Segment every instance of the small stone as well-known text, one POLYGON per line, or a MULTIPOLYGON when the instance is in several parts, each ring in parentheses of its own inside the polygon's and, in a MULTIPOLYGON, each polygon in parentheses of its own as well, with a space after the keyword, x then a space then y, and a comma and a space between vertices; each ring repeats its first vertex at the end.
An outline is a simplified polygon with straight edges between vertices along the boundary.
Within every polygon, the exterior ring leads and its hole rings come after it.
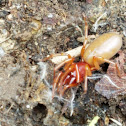
POLYGON ((41 27, 41 22, 37 20, 33 19, 31 23, 30 22, 30 26, 33 30, 38 31, 41 27))

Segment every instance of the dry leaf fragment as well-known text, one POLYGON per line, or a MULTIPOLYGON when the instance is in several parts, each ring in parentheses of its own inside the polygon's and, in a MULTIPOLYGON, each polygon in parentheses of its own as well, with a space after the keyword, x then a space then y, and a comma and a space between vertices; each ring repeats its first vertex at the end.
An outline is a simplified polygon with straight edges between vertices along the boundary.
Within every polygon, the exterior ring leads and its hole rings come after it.
POLYGON ((119 95, 123 95, 126 94, 126 73, 124 71, 125 55, 123 52, 119 52, 119 56, 120 57, 116 58, 116 61, 119 67, 120 67, 121 77, 121 78, 117 76, 116 70, 114 66, 111 63, 108 68, 107 73, 108 74, 104 75, 102 79, 96 83, 95 88, 95 90, 99 92, 100 94, 104 96, 108 99, 115 97, 119 95))

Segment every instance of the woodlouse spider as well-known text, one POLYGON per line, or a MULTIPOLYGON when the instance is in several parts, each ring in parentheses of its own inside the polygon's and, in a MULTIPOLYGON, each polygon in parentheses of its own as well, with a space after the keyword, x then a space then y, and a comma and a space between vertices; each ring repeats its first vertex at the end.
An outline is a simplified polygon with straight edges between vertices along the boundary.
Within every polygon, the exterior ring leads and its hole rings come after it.
MULTIPOLYGON (((52 96, 53 98, 57 88, 57 92, 62 96, 67 89, 69 88, 78 86, 80 83, 84 81, 83 88, 85 94, 87 91, 87 77, 92 75, 92 71, 101 69, 99 65, 104 63, 105 62, 115 65, 117 72, 118 75, 120 75, 120 72, 118 68, 117 64, 109 60, 111 58, 116 54, 121 47, 122 45, 122 38, 118 33, 114 32, 106 33, 102 35, 97 38, 86 48, 85 48, 87 43, 88 33, 88 26, 86 18, 87 17, 83 14, 84 19, 85 23, 85 38, 81 52, 81 61, 80 61, 76 63, 73 61, 75 60, 73 57, 68 54, 63 53, 58 55, 67 55, 68 57, 68 59, 62 62, 54 68, 54 74, 53 85, 52 96), (57 71, 62 67, 63 67, 63 71, 59 71, 56 77, 55 75, 56 71, 57 71)), ((57 55, 57 54, 53 54, 55 55, 50 55, 50 56, 44 59, 44 61, 49 59, 57 55)))

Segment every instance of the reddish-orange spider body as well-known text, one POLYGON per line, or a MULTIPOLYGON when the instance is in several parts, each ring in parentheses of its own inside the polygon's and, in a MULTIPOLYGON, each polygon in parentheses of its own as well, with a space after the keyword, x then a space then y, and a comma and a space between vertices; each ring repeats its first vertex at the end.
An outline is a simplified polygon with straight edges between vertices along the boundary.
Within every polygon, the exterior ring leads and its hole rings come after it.
MULTIPOLYGON (((63 82, 63 85, 68 84, 77 83, 76 79, 77 77, 77 73, 75 67, 65 78, 63 82)), ((85 73, 86 69, 85 66, 87 66, 87 64, 83 62, 79 62, 74 64, 77 65, 78 69, 79 79, 79 83, 83 82, 84 80, 85 73)))
MULTIPOLYGON (((85 69, 90 69, 90 66, 86 63, 81 61, 79 62, 71 64, 75 67, 71 70, 73 71, 71 71, 65 76, 64 77, 62 81, 61 80, 60 78, 59 86, 58 84, 60 91, 61 95, 63 95, 65 90, 70 87, 74 87, 78 85, 82 82, 84 81, 84 76, 88 74, 86 72, 87 70, 85 69), (61 88, 60 87, 61 84, 64 88, 63 89, 61 88)), ((84 89, 86 92, 87 88, 86 86, 88 85, 85 85, 84 89)), ((64 72, 59 71, 61 72, 61 76, 59 77, 62 77, 63 73, 64 72)))
MULTIPOLYGON (((53 89, 53 96, 52 94, 53 98, 57 88, 57 92, 62 96, 67 88, 75 87, 84 81, 83 89, 85 94, 87 91, 87 77, 92 75, 92 71, 101 69, 99 65, 104 63, 105 62, 115 65, 115 66, 119 76, 120 74, 118 67, 116 63, 110 61, 109 59, 115 55, 121 47, 122 45, 122 38, 118 33, 114 32, 106 33, 100 36, 96 39, 86 48, 86 44, 88 39, 88 26, 85 15, 82 16, 84 16, 85 26, 85 38, 82 49, 81 50, 81 61, 76 63, 75 64, 74 59, 71 55, 63 53, 59 55, 67 55, 68 57, 68 59, 62 62, 54 68, 54 72, 53 89), (62 67, 63 67, 63 71, 59 71, 57 74, 57 76, 55 76, 56 71, 57 71, 62 67)), ((56 55, 50 55, 50 56, 44 59, 45 60, 46 60, 55 56, 56 55)))

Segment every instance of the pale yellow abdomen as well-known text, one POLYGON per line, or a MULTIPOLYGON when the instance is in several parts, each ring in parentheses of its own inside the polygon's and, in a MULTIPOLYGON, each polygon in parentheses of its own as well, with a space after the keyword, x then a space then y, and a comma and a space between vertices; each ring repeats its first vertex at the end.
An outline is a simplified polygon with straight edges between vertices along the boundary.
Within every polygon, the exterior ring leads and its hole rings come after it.
MULTIPOLYGON (((98 57, 102 57, 106 59, 110 59, 111 58, 118 52, 122 45, 122 38, 118 33, 114 32, 109 32, 111 33, 106 33, 102 35, 97 38, 89 45, 85 51, 83 58, 85 62, 86 62, 92 66, 94 66, 93 62, 93 58, 94 56, 98 57)), ((100 61, 99 60, 99 64, 105 63, 100 61)))

